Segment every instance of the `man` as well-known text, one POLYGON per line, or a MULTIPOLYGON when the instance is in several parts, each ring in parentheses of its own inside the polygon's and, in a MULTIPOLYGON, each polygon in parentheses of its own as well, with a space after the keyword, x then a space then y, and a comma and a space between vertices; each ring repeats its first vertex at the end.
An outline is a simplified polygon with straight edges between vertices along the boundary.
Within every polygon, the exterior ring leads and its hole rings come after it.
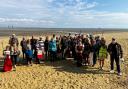
POLYGON ((44 42, 45 55, 45 58, 48 59, 48 50, 49 40, 48 36, 47 36, 44 42))
POLYGON ((18 60, 18 59, 15 54, 15 52, 16 54, 15 49, 18 49, 19 42, 18 39, 15 34, 12 34, 12 35, 9 40, 9 44, 11 49, 11 60, 13 64, 13 67, 16 68, 16 64, 18 60))
POLYGON ((19 43, 18 39, 15 34, 12 34, 12 35, 9 40, 9 43, 11 47, 15 45, 18 47, 19 43))
POLYGON ((36 43, 37 41, 34 37, 33 35, 31 40, 30 41, 31 49, 33 52, 36 48, 36 43))
POLYGON ((27 42, 25 38, 23 36, 23 38, 20 44, 22 48, 23 59, 25 59, 25 52, 27 48, 27 42))
POLYGON ((108 45, 108 51, 110 55, 111 67, 111 71, 109 72, 114 73, 114 60, 116 63, 118 74, 120 77, 122 74, 120 68, 120 58, 123 58, 123 52, 120 44, 116 42, 116 39, 114 38, 112 38, 112 42, 108 45))
POLYGON ((63 36, 61 40, 61 49, 62 55, 62 59, 65 59, 65 53, 67 45, 66 42, 66 36, 63 36))

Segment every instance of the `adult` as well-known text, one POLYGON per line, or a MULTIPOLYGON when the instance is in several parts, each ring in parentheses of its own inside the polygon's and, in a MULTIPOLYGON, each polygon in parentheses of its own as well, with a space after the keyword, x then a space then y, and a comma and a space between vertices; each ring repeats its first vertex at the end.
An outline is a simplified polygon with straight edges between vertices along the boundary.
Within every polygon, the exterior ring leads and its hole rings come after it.
POLYGON ((15 44, 18 48, 19 43, 18 39, 15 34, 12 34, 12 35, 9 40, 9 43, 12 48, 15 44))
POLYGON ((123 75, 122 74, 120 68, 120 58, 123 58, 123 51, 121 46, 118 42, 117 43, 115 38, 114 38, 112 38, 112 42, 108 45, 108 51, 110 55, 111 67, 111 71, 109 72, 114 73, 114 60, 116 62, 117 70, 119 76, 123 75))
POLYGON ((18 60, 19 50, 18 49, 19 43, 18 39, 15 34, 12 34, 12 35, 9 40, 10 49, 11 53, 10 56, 11 54, 11 60, 13 64, 13 67, 16 68, 16 65, 18 60))
POLYGON ((35 51, 36 47, 36 43, 37 41, 34 37, 33 35, 32 38, 30 40, 31 50, 34 51, 35 51))
POLYGON ((66 42, 67 44, 66 40, 66 36, 63 36, 61 40, 61 49, 62 55, 62 59, 65 59, 65 53, 67 45, 66 42))
POLYGON ((48 50, 49 40, 48 36, 47 36, 44 42, 44 46, 45 54, 45 58, 48 59, 48 50))
POLYGON ((25 51, 27 61, 27 65, 28 65, 32 66, 32 62, 33 54, 30 43, 30 42, 29 38, 26 42, 27 44, 27 49, 25 51))
POLYGON ((86 38, 83 43, 84 43, 84 49, 83 54, 84 64, 89 65, 90 63, 89 57, 91 50, 91 46, 88 39, 86 38))
POLYGON ((40 63, 40 59, 43 59, 44 57, 44 42, 42 38, 43 37, 39 37, 39 39, 36 44, 36 52, 37 50, 36 54, 37 52, 36 57, 36 61, 39 65, 40 63))
POLYGON ((82 62, 83 56, 82 54, 84 49, 81 39, 76 46, 76 50, 77 58, 77 67, 81 67, 82 66, 82 62))
POLYGON ((27 48, 27 42, 25 38, 23 36, 22 42, 21 40, 20 44, 22 48, 23 59, 25 59, 25 52, 27 48))
POLYGON ((56 43, 56 39, 55 41, 52 37, 51 40, 49 43, 49 47, 50 57, 50 61, 53 62, 54 62, 56 58, 57 48, 56 43))

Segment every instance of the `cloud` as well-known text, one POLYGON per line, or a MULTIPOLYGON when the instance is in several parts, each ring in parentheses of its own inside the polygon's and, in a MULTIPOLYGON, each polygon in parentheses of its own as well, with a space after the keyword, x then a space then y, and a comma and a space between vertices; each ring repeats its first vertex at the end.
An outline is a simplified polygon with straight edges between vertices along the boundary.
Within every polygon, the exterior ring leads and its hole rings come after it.
POLYGON ((99 2, 96 2, 96 0, 90 0, 92 1, 86 0, 19 0, 1 0, 0 5, 0 26, 4 25, 15 24, 15 23, 19 26, 29 26, 54 27, 115 27, 113 26, 117 27, 122 26, 122 27, 127 24, 128 24, 128 13, 126 12, 119 12, 103 11, 99 11, 95 8, 99 7, 102 8, 102 7, 106 7, 106 8, 108 7, 104 5, 99 2))
POLYGON ((41 23, 54 24, 55 22, 54 21, 46 20, 38 20, 30 19, 22 18, 24 19, 11 18, 12 19, 6 18, 0 18, 0 21, 1 23, 6 22, 4 23, 9 22, 25 22, 29 23, 27 22, 34 23, 41 23))

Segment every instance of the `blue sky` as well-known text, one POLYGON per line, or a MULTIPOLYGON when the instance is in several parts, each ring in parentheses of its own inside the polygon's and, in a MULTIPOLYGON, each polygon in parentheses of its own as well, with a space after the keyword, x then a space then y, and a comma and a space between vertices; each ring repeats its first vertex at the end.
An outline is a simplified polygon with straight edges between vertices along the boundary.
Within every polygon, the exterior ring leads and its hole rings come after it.
POLYGON ((58 28, 100 28, 98 27, 105 28, 128 28, 128 0, 1 0, 0 3, 0 27, 6 27, 9 25, 13 25, 16 27, 39 27, 58 28))

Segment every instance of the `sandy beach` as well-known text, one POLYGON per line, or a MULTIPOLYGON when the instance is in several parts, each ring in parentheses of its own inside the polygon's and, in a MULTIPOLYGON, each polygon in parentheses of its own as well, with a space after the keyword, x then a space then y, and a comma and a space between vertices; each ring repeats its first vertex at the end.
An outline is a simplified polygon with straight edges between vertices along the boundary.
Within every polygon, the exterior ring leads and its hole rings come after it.
MULTIPOLYGON (((104 71, 99 71, 99 66, 97 62, 97 65, 94 67, 87 67, 77 68, 75 64, 71 61, 62 60, 56 61, 56 62, 52 64, 49 62, 44 63, 39 65, 34 64, 33 66, 29 66, 29 67, 25 65, 18 66, 16 71, 6 72, 0 72, 0 89, 128 89, 128 45, 128 32, 114 32, 112 33, 104 33, 104 36, 107 41, 107 44, 111 42, 111 38, 114 37, 116 38, 118 42, 122 45, 124 53, 124 57, 125 61, 121 63, 121 67, 123 75, 120 77, 117 76, 117 74, 111 74, 109 73, 110 67, 110 62, 109 58, 105 60, 105 62, 104 71)), ((5 37, 0 37, 0 58, 1 56, 0 63, 1 70, 3 65, 2 47, 1 43, 3 42, 4 46, 3 44, 4 48, 7 45, 9 37, 5 37)), ((23 38, 20 36, 18 36, 19 40, 19 41, 23 38)), ((29 38, 31 37, 26 37, 29 38)), ((116 66, 115 69, 116 71, 116 66)))

